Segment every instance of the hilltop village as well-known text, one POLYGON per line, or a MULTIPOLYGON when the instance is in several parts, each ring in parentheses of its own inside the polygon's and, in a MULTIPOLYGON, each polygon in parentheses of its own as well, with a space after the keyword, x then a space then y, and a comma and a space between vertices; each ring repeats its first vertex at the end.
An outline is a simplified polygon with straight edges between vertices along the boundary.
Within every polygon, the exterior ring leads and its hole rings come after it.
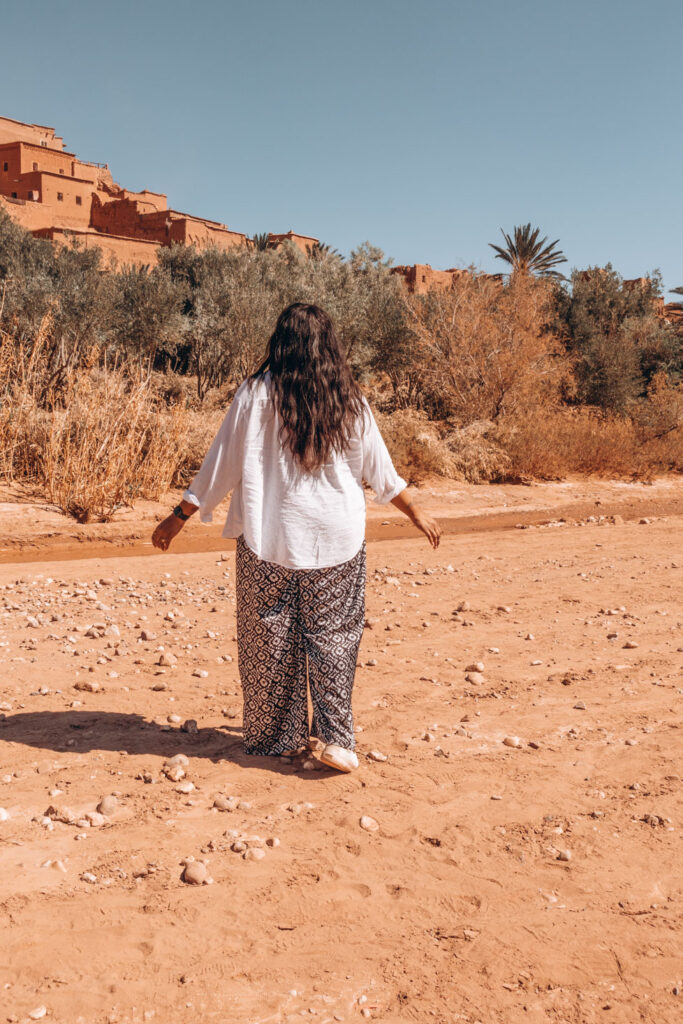
MULTIPOLYGON (((75 240, 81 247, 98 247, 109 265, 153 266, 156 262, 159 248, 175 244, 192 245, 200 249, 215 247, 222 250, 254 245, 250 237, 221 223, 171 209, 166 195, 148 190, 134 191, 124 188, 113 180, 108 164, 82 160, 65 148, 64 140, 53 128, 0 117, 0 209, 4 208, 12 218, 35 236, 64 244, 75 240)), ((460 268, 434 269, 428 264, 394 266, 391 271, 400 276, 409 293, 425 294, 432 288, 446 289, 468 271, 460 268)), ((289 231, 285 233, 268 233, 266 246, 276 250, 288 241, 303 252, 310 252, 318 243, 318 238, 289 231)), ((656 312, 667 319, 683 322, 683 305, 676 303, 666 305, 659 298, 656 312)), ((645 285, 645 277, 623 282, 629 288, 645 285)), ((503 274, 482 276, 502 282, 503 274)), ((586 275, 597 271, 582 271, 586 275)))

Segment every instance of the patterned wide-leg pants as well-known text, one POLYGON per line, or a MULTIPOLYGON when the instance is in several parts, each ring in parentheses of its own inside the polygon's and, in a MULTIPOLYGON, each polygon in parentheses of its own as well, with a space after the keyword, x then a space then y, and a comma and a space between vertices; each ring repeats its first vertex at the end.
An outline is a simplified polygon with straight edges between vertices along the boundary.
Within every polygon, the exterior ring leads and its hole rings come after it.
POLYGON ((310 732, 326 743, 335 743, 349 750, 355 747, 351 701, 358 650, 365 622, 366 543, 350 561, 330 567, 315 569, 291 569, 258 558, 241 537, 236 542, 236 588, 238 663, 244 698, 244 741, 247 754, 276 755, 302 746, 309 738, 307 679, 314 714, 310 732))

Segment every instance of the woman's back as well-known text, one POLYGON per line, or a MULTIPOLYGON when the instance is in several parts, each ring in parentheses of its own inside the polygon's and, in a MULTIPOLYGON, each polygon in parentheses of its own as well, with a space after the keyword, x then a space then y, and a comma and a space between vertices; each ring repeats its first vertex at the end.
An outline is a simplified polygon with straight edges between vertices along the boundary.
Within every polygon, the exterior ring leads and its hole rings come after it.
POLYGON ((202 521, 211 521, 213 508, 230 489, 234 491, 223 535, 230 538, 243 534, 247 545, 261 558, 291 568, 317 568, 339 564, 352 558, 363 544, 365 525, 364 479, 374 488, 379 502, 388 502, 406 486, 395 470, 366 400, 342 451, 333 449, 318 470, 305 471, 282 438, 281 421, 273 402, 271 374, 267 373, 244 382, 239 388, 217 436, 185 499, 199 505, 202 521))

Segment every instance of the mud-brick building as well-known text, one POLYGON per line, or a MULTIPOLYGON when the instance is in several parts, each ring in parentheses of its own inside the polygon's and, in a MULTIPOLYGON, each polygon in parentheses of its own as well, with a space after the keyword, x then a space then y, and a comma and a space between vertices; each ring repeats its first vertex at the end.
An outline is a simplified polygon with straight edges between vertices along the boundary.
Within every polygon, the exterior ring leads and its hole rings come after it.
MULTIPOLYGON (((0 117, 0 205, 19 223, 35 236, 65 243, 75 238, 82 247, 100 247, 110 265, 154 265, 160 247, 175 244, 192 244, 199 248, 215 247, 224 250, 251 243, 245 234, 231 230, 224 224, 169 209, 166 195, 145 190, 136 192, 123 188, 113 181, 108 165, 84 161, 65 149, 64 140, 51 128, 0 117)), ((290 232, 285 235, 269 235, 268 247, 277 248, 287 239, 304 251, 317 240, 290 232)))
MULTIPOLYGON (((433 269, 429 264, 416 264, 414 265, 401 265, 391 268, 392 272, 400 276, 408 291, 413 294, 426 294, 432 290, 442 291, 452 289, 457 279, 470 276, 470 271, 465 269, 451 268, 444 270, 433 269)), ((501 283, 503 274, 484 274, 479 276, 501 283)))

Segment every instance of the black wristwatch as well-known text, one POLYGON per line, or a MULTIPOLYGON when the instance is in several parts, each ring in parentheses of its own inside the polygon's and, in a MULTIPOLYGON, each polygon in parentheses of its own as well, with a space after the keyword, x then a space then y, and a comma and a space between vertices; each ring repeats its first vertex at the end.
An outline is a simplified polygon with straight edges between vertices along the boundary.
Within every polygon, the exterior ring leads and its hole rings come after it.
POLYGON ((178 518, 183 521, 187 521, 190 517, 190 516, 184 513, 180 505, 178 505, 172 510, 172 514, 178 518))

